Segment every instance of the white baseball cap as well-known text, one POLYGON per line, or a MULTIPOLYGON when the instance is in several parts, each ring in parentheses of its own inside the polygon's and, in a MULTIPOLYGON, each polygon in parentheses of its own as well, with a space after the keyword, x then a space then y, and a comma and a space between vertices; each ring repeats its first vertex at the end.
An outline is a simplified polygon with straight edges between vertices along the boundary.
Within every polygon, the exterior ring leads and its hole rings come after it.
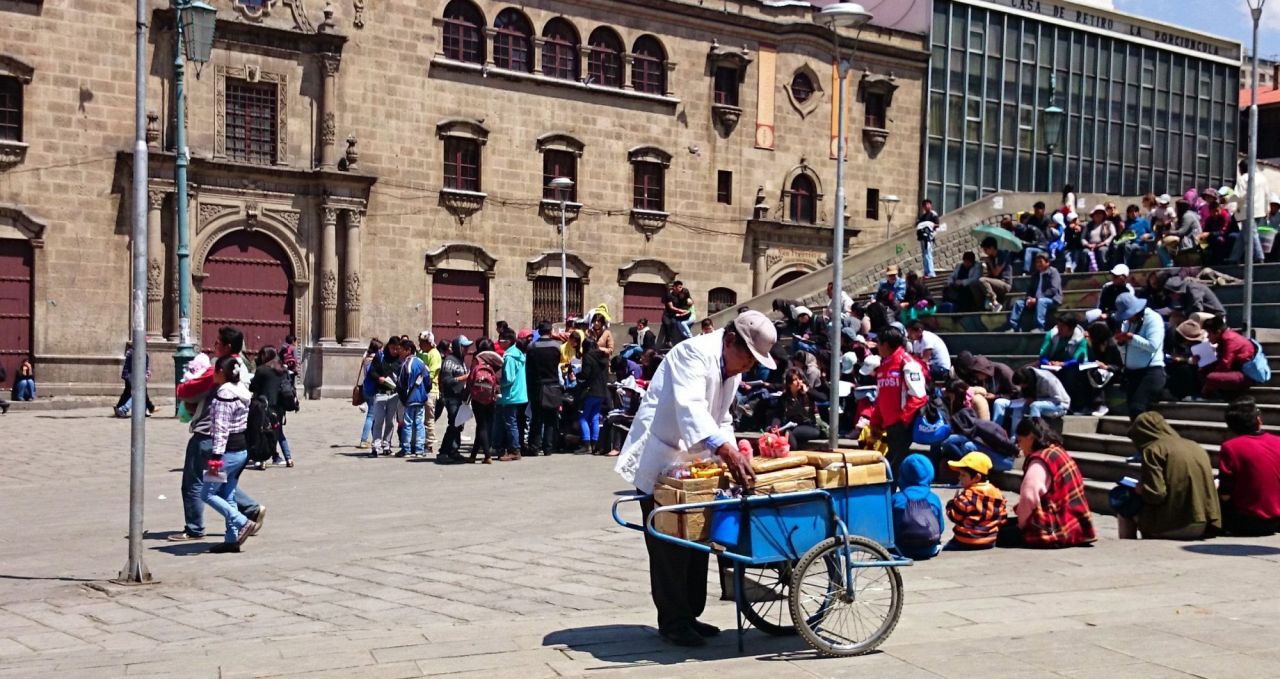
POLYGON ((1121 263, 1114 266, 1109 273, 1114 276, 1124 276, 1126 277, 1130 275, 1130 268, 1125 264, 1121 263))

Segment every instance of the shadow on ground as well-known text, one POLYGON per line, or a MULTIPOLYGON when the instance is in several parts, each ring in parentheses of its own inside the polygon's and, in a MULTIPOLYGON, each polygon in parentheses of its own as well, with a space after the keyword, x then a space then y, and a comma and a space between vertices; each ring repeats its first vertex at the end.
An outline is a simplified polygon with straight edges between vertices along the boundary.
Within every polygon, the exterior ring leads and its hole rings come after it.
POLYGON ((603 625, 560 630, 546 635, 543 640, 543 646, 560 648, 569 656, 586 655, 613 668, 625 666, 671 665, 694 661, 707 661, 752 656, 763 661, 783 661, 817 657, 816 653, 808 649, 798 637, 773 637, 754 630, 747 631, 744 641, 744 652, 738 653, 736 630, 727 630, 718 636, 708 640, 707 646, 696 648, 677 647, 663 640, 655 628, 644 625, 603 625))
POLYGON ((1203 543, 1183 546, 1183 549, 1190 552, 1207 555, 1248 557, 1280 555, 1280 548, 1263 545, 1220 543, 1203 543))

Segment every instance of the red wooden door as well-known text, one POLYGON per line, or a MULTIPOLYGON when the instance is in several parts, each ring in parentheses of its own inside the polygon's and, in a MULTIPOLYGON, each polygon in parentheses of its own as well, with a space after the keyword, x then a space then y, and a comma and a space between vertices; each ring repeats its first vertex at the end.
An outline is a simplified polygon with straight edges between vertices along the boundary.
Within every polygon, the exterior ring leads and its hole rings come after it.
POLYGON ((486 334, 488 324, 486 316, 486 302, 488 294, 488 277, 482 272, 447 270, 438 270, 433 274, 432 297, 432 328, 437 340, 451 340, 463 334, 473 341, 486 334))
POLYGON ((14 239, 0 239, 0 363, 4 368, 7 377, 3 385, 5 392, 13 385, 21 361, 32 353, 33 254, 29 241, 14 239))
POLYGON ((254 352, 262 346, 279 346, 294 329, 294 298, 290 271, 285 254, 280 246, 267 235, 243 230, 223 236, 213 247, 205 262, 206 277, 202 290, 202 336, 205 347, 211 347, 220 327, 230 325, 244 332, 246 352, 254 352))
POLYGON ((623 302, 623 321, 633 323, 642 318, 647 319, 652 327, 660 324, 664 309, 662 298, 668 290, 667 285, 655 283, 633 283, 625 284, 623 302))

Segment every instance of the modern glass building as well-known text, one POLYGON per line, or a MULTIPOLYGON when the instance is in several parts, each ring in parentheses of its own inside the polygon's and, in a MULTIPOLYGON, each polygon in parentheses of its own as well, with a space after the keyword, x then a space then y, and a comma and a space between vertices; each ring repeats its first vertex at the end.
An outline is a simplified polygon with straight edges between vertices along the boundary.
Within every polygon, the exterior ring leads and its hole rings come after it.
POLYGON ((977 0, 934 0, 930 43, 932 51, 928 90, 925 194, 947 212, 995 191, 1057 192, 1068 182, 1079 191, 1131 195, 1149 192, 1179 194, 1189 186, 1217 186, 1235 177, 1241 44, 1090 6, 1044 0, 1007 0, 999 4, 977 0), (1053 104, 1064 110, 1060 137, 1049 155, 1043 111, 1053 104))

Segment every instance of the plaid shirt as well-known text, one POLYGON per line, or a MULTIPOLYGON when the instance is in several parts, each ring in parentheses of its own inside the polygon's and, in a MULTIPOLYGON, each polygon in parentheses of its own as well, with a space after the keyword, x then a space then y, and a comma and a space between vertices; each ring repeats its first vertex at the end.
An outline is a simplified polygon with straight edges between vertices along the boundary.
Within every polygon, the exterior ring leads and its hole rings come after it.
POLYGON ((988 545, 994 543, 999 529, 1005 518, 1005 500, 1001 492, 988 482, 983 481, 963 490, 947 503, 946 509, 947 517, 954 523, 954 537, 960 543, 972 545, 988 545))
POLYGON ((248 406, 249 393, 237 385, 223 384, 208 405, 210 428, 213 446, 212 455, 221 456, 226 452, 228 440, 232 434, 245 432, 247 428, 248 406))
POLYGON ((1040 460, 1048 470, 1048 489, 1023 530, 1025 543, 1032 547, 1063 547, 1076 546, 1094 542, 1096 535, 1091 519, 1091 513, 1084 490, 1083 477, 1078 465, 1061 446, 1051 445, 1044 449, 1031 453, 1024 464, 1024 469, 1034 460, 1040 460))

